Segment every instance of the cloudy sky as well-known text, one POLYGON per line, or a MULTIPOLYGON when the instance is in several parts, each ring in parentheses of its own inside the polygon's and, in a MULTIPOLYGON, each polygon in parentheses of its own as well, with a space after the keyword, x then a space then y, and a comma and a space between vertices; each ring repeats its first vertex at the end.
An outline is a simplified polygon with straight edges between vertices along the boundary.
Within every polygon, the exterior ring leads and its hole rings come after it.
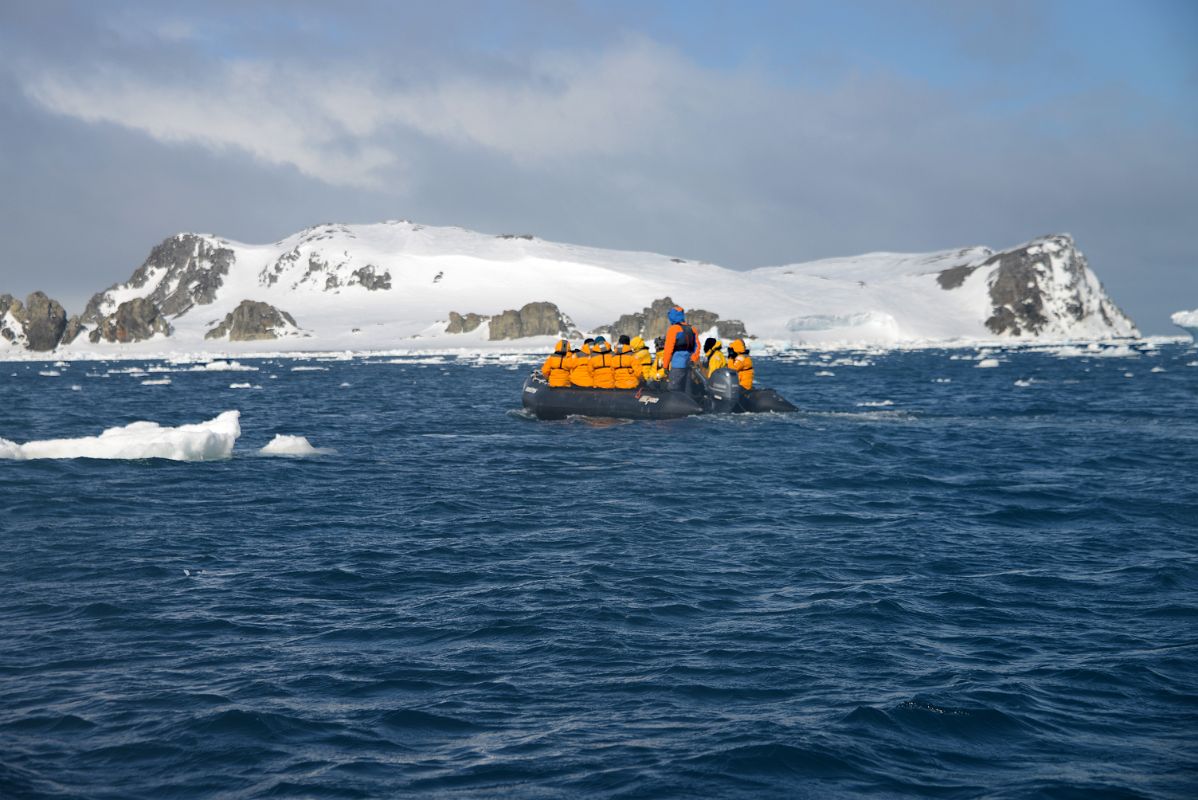
POLYGON ((739 0, 548 0, 332 1, 0 0, 0 292, 48 291, 76 312, 91 292, 127 278, 156 242, 177 231, 203 231, 247 242, 268 242, 320 221, 371 222, 395 217, 614 248, 642 249, 746 268, 879 250, 924 251, 976 244, 1007 247, 1048 232, 1071 231, 1112 295, 1147 332, 1170 332, 1168 312, 1198 306, 1198 4, 1187 0, 973 0, 739 0))

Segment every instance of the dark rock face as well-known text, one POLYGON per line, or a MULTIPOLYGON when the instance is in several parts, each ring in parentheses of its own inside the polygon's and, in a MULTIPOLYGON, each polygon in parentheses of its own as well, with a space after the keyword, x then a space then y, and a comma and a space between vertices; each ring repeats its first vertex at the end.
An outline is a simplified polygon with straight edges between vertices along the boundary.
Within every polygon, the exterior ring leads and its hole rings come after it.
POLYGON ((994 267, 989 290, 994 312, 986 321, 987 328, 994 334, 1015 336, 1040 334, 1055 321, 1080 322, 1093 313, 1107 326, 1114 326, 1117 318, 1134 332, 1132 323, 1102 292, 1088 283, 1086 260, 1068 235, 1054 235, 1037 239, 1022 247, 995 254, 979 266, 994 267))
MULTIPOLYGON (((654 301, 651 305, 638 312, 623 315, 611 325, 599 328, 598 332, 617 337, 621 335, 632 337, 639 336, 648 341, 664 335, 669 327, 668 313, 676 304, 671 298, 665 297, 654 301)), ((687 309, 686 320, 701 332, 716 328, 720 337, 726 339, 747 338, 743 322, 736 320, 720 320, 718 313, 698 309, 687 309)))
POLYGON ((391 290, 391 275, 387 270, 378 275, 376 266, 369 265, 355 270, 351 274, 352 279, 349 285, 353 285, 355 281, 369 291, 386 290, 391 290))
POLYGON ((154 302, 146 298, 135 298, 120 304, 113 313, 101 319, 96 328, 89 333, 89 341, 97 344, 101 341, 125 343, 147 340, 158 334, 170 336, 173 330, 166 317, 154 302))
POLYGON ((978 265, 963 265, 944 270, 937 274, 937 280, 942 289, 949 290, 955 289, 961 287, 969 276, 980 267, 978 265))
POLYGON ((67 324, 67 315, 61 304, 39 291, 30 295, 26 300, 25 325, 28 349, 38 351, 47 351, 54 350, 61 340, 67 324))
POLYGON ((61 344, 70 344, 82 333, 84 329, 80 315, 72 315, 69 319, 63 333, 61 344))
MULTIPOLYGON (((130 288, 141 289, 154 280, 155 288, 145 297, 164 315, 177 317, 195 306, 211 303, 234 261, 234 253, 231 249, 215 246, 206 238, 192 234, 178 234, 167 239, 153 249, 144 263, 135 271, 126 285, 130 288)), ((81 316, 81 322, 99 325, 104 316, 104 308, 111 300, 108 292, 121 287, 115 286, 92 297, 81 316)))
POLYGON ((445 332, 452 334, 467 333, 477 329, 484 322, 490 321, 488 339, 494 341, 548 335, 570 337, 579 335, 571 320, 560 312, 555 304, 547 302, 535 302, 526 304, 518 310, 510 309, 492 317, 471 313, 463 315, 453 311, 449 312, 449 321, 445 332))
POLYGON ((0 295, 0 336, 13 343, 23 336, 26 349, 37 351, 52 351, 60 344, 67 325, 67 317, 63 306, 38 290, 27 297, 25 304, 10 295, 0 295), (6 322, 9 315, 17 328, 10 327, 6 322))
POLYGON ((563 315, 555 304, 544 301, 528 303, 518 310, 506 310, 490 320, 489 339, 494 341, 546 335, 561 336, 569 336, 573 328, 573 321, 563 315))
POLYGON ((15 342, 19 336, 24 335, 24 326, 23 322, 24 310, 21 302, 9 294, 2 294, 0 298, 0 337, 9 342, 15 342), (11 314, 12 320, 8 319, 11 314))
POLYGON ((488 317, 474 313, 469 313, 462 315, 454 311, 449 311, 449 322, 446 328, 445 332, 451 334, 467 333, 477 329, 483 322, 489 319, 488 317))
POLYGON ((289 313, 280 310, 267 303, 249 300, 243 300, 222 322, 205 334, 205 339, 222 339, 227 336, 229 341, 273 340, 278 338, 278 331, 286 328, 286 326, 297 327, 295 320, 289 313))

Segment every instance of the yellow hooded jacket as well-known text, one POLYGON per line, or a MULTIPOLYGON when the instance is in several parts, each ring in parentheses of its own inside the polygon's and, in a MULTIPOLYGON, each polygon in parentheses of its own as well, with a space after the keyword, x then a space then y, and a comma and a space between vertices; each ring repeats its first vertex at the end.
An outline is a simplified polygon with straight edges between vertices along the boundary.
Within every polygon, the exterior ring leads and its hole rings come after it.
POLYGON ((583 343, 581 350, 572 352, 566 363, 567 367, 570 371, 569 377, 571 385, 582 387, 593 387, 593 380, 590 363, 591 345, 583 343))
POLYGON ((753 363, 743 340, 738 339, 729 344, 734 354, 732 361, 727 366, 737 372, 739 382, 742 388, 748 390, 753 388, 754 370, 753 363))
POLYGON ((616 362, 616 358, 607 342, 593 346, 590 357, 590 365, 594 387, 606 389, 615 388, 614 375, 614 369, 616 362))
POLYGON ((708 378, 715 370, 729 366, 722 350, 723 344, 717 340, 711 350, 707 351, 707 369, 706 374, 708 378))
POLYGON ((634 389, 639 385, 642 372, 641 365, 629 346, 618 345, 614 355, 614 386, 618 389, 634 389))
POLYGON ((555 387, 564 387, 570 385, 570 369, 568 365, 570 358, 569 344, 567 340, 559 340, 552 354, 547 357, 542 365, 541 372, 547 379, 550 386, 555 387))

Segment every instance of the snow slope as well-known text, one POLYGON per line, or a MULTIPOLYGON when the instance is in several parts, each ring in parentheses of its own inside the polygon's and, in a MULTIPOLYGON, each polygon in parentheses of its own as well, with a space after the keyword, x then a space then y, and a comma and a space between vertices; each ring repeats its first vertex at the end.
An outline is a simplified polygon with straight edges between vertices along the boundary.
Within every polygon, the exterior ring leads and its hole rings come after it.
MULTIPOLYGON (((993 251, 980 247, 927 254, 878 253, 742 272, 652 253, 617 251, 548 242, 525 236, 492 236, 459 228, 426 226, 401 220, 369 225, 322 224, 271 244, 251 245, 207 235, 179 234, 154 250, 170 247, 174 261, 148 260, 130 281, 95 295, 84 316, 82 334, 58 351, 69 356, 221 352, 234 353, 333 350, 458 349, 481 350, 513 344, 487 342, 487 324, 469 334, 447 335, 444 330, 449 310, 491 315, 535 301, 551 301, 582 330, 591 330, 668 295, 683 306, 709 309, 724 319, 742 319, 751 335, 783 345, 894 344, 989 340, 1001 337, 986 324, 996 314, 992 288, 1003 265, 993 251), (174 333, 134 344, 92 343, 87 339, 101 315, 111 314, 122 301, 152 296, 168 316, 174 333), (205 342, 205 334, 244 300, 262 301, 294 316, 300 331, 274 341, 205 342), (946 289, 940 274, 958 267, 963 280, 946 289)), ((1048 237, 1008 252, 1043 260, 1028 286, 1040 294, 1048 323, 1039 331, 1020 330, 1019 336, 1041 339, 1089 339, 1136 335, 1134 325, 1111 303, 1068 236, 1048 237)))

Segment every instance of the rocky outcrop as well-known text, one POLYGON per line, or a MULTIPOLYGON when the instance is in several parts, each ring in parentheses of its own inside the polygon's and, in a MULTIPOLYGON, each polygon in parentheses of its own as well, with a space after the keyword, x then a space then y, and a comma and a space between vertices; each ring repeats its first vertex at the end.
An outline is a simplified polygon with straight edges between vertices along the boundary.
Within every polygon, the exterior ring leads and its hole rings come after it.
POLYGON ((535 336, 566 336, 577 335, 571 320, 562 314, 555 304, 541 301, 526 304, 518 310, 507 310, 490 319, 489 337, 491 341, 514 339, 535 336))
POLYGON ((63 333, 61 344, 69 344, 75 341, 78 337, 85 329, 80 315, 72 315, 69 319, 63 333))
POLYGON ((960 265, 937 273, 937 280, 941 288, 947 291, 958 289, 978 270, 986 270, 991 310, 984 324, 991 333, 1015 337, 1036 336, 1047 333, 1066 333, 1079 324, 1088 324, 1123 335, 1139 335, 1134 324, 1107 296, 1069 234, 1058 234, 1038 238, 1022 246, 990 255, 979 263, 960 265))
POLYGON ((27 349, 35 351, 52 351, 60 344, 67 325, 67 316, 63 306, 40 291, 28 295, 24 303, 10 295, 0 295, 0 336, 11 343, 23 345, 27 349))
POLYGON ((153 249, 147 259, 133 274, 128 282, 114 286, 93 296, 81 316, 81 323, 99 325, 104 318, 115 313, 112 292, 123 289, 142 289, 153 286, 143 297, 149 301, 165 316, 178 317, 196 305, 211 304, 235 260, 234 250, 217 245, 211 238, 190 234, 178 234, 167 239, 153 249))
POLYGON ((355 269, 351 274, 349 285, 354 285, 355 282, 370 291, 391 290, 391 275, 387 270, 379 274, 376 267, 371 264, 361 268, 355 269))
POLYGON ((169 336, 174 332, 161 309, 151 299, 139 297, 119 304, 113 313, 101 318, 96 328, 89 333, 89 341, 93 343, 105 342, 128 343, 147 340, 157 335, 169 336))
POLYGON ((215 327, 205 333, 205 339, 222 339, 226 338, 230 341, 252 341, 277 339, 281 336, 298 332, 298 327, 294 319, 289 313, 282 311, 267 303, 248 299, 243 301, 215 327))
POLYGON ((449 311, 449 323, 444 331, 449 334, 458 334, 471 332, 475 330, 485 321, 489 320, 489 317, 473 313, 468 313, 464 315, 454 311, 449 311))
MULTIPOLYGON (((610 325, 599 328, 598 332, 617 337, 621 335, 632 337, 639 336, 648 341, 664 335, 669 327, 668 313, 676 304, 669 296, 654 301, 651 305, 638 312, 623 315, 610 325)), ((715 327, 721 339, 730 340, 747 336, 743 322, 736 320, 721 320, 717 313, 701 309, 687 309, 686 320, 702 333, 715 327)))
POLYGON ((580 335, 570 318, 562 314, 555 304, 542 301, 525 304, 518 310, 510 309, 493 316, 488 316, 471 313, 463 315, 453 311, 449 312, 449 321, 445 332, 452 334, 467 333, 477 329, 483 322, 489 322, 488 338, 493 341, 516 339, 535 336, 553 336, 576 337, 580 335))

